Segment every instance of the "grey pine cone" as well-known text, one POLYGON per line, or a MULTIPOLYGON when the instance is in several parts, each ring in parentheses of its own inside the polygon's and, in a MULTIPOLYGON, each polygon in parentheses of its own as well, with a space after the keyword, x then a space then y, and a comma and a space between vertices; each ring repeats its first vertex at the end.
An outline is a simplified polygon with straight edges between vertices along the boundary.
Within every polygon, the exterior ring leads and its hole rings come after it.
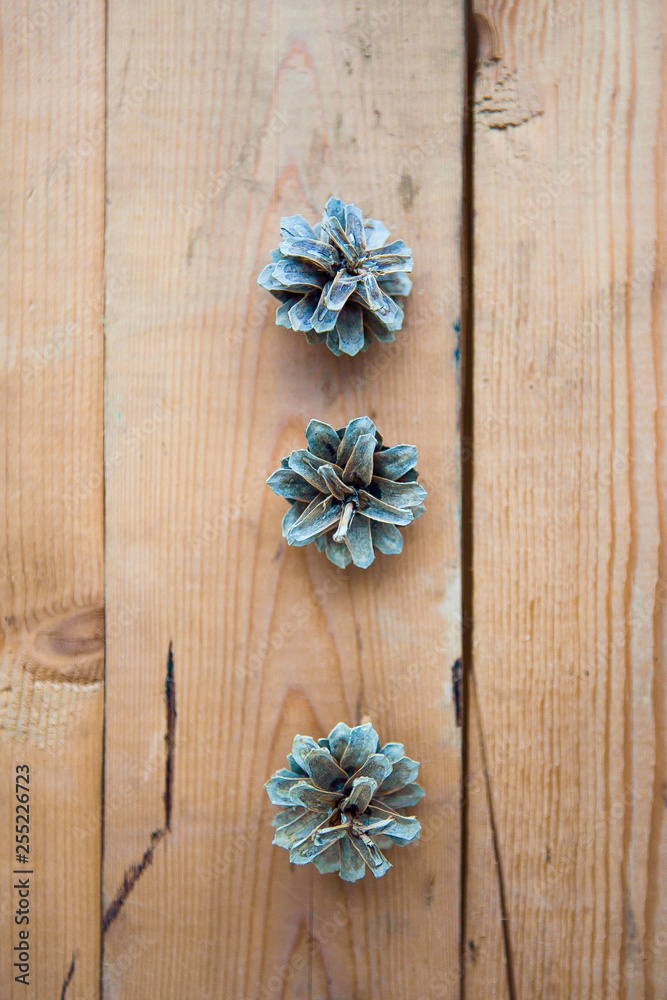
POLYGON ((304 865, 312 862, 321 873, 339 872, 342 879, 351 882, 363 878, 367 867, 379 878, 392 866, 381 852, 396 845, 405 845, 419 837, 421 826, 415 817, 404 815, 400 810, 417 804, 425 793, 416 780, 420 764, 406 756, 402 743, 389 743, 382 747, 376 731, 370 723, 351 728, 340 722, 326 738, 318 741, 301 735, 295 737, 288 768, 279 770, 265 785, 271 802, 284 808, 275 817, 273 825, 278 828, 272 844, 289 849, 291 863, 304 865))
POLYGON ((272 474, 267 481, 273 491, 288 500, 291 506, 283 518, 282 532, 289 545, 304 546, 314 541, 335 565, 344 568, 351 562, 361 568, 367 568, 375 560, 374 548, 389 556, 402 552, 403 539, 398 526, 407 525, 423 513, 426 491, 417 482, 417 448, 413 445, 384 446, 373 421, 366 416, 354 419, 345 427, 338 430, 320 420, 311 420, 306 429, 308 448, 294 451, 282 461, 282 467, 272 474))
POLYGON ((271 252, 272 261, 259 274, 258 283, 281 301, 276 314, 276 324, 304 332, 309 343, 325 342, 334 355, 346 354, 352 356, 369 347, 372 333, 381 342, 395 341, 395 332, 402 328, 403 310, 396 300, 409 295, 413 284, 407 274, 413 268, 412 251, 401 239, 385 244, 391 233, 380 220, 365 219, 357 206, 332 197, 328 200, 320 223, 312 226, 299 214, 281 219, 281 246, 271 252))

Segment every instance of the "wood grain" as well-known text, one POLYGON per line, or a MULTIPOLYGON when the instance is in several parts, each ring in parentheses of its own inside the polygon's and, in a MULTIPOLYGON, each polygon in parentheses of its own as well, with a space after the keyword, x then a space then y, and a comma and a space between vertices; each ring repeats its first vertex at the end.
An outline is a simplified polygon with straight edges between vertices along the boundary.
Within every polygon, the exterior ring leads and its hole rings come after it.
POLYGON ((241 2, 237 0, 154 6, 110 0, 108 39, 103 6, 9 0, 0 13, 0 251, 4 542, 0 559, 0 812, 13 817, 15 765, 31 765, 31 841, 34 860, 31 987, 11 983, 13 827, 0 831, 0 998, 99 998, 102 925, 106 999, 451 998, 459 995, 459 934, 463 935, 465 1000, 661 1000, 667 993, 667 350, 667 4, 659 0, 475 1, 480 50, 474 104, 474 443, 474 669, 467 688, 465 927, 459 928, 461 774, 451 669, 460 653, 458 349, 463 27, 459 4, 241 2), (387 878, 351 886, 295 867, 271 843, 271 809, 261 788, 299 731, 317 735, 366 715, 423 762, 422 843, 399 853, 387 878), (274 303, 254 282, 277 239, 280 215, 299 211, 315 219, 332 191, 357 202, 415 248, 415 287, 398 342, 351 361, 333 357, 273 323, 274 303), (407 531, 405 553, 362 571, 338 571, 314 550, 287 550, 279 534, 284 505, 263 483, 315 415, 341 424, 369 411, 387 440, 417 443, 429 514, 407 531), (103 913, 100 906, 104 638, 102 316, 106 300, 106 559, 108 675, 103 913), (106 289, 103 285, 106 41, 110 52, 106 289))
POLYGON ((102 432, 105 27, 103 5, 86 0, 76 5, 8 2, 0 12, 0 287, 3 300, 0 379, 3 474, 1 480, 0 617, 0 855, 3 860, 0 878, 0 993, 1 997, 60 998, 69 973, 67 1000, 92 1000, 99 995, 104 612, 103 599, 103 487, 102 432), (13 923, 18 896, 14 889, 14 767, 25 762, 30 766, 30 965, 30 986, 15 982, 12 967, 19 928, 13 923))
POLYGON ((462 77, 462 22, 458 3, 374 7, 370 4, 203 3, 150 8, 118 0, 109 9, 109 76, 107 268, 126 279, 107 312, 106 386, 108 667, 104 894, 107 906, 133 884, 105 937, 105 997, 130 1000, 151 995, 185 998, 417 997, 458 995, 460 735, 452 701, 451 667, 460 652, 459 474, 456 326, 459 313, 462 77), (341 719, 356 720, 367 712, 386 738, 401 738, 424 766, 423 843, 404 852, 387 878, 354 886, 289 866, 287 854, 271 846, 271 809, 261 785, 287 754, 295 731, 320 735, 341 719), (280 216, 300 211, 315 219, 332 191, 357 202, 414 247, 416 285, 399 343, 346 363, 274 324, 275 306, 255 280, 277 239, 280 216), (415 441, 429 496, 428 514, 410 529, 400 561, 380 557, 370 571, 338 571, 314 550, 287 550, 279 534, 284 505, 263 483, 283 455, 302 444, 305 425, 313 415, 339 424, 369 411, 389 441, 415 441), (171 826, 165 831, 165 668, 172 640, 176 704, 171 826), (136 115, 119 115, 127 94, 138 94, 149 73, 156 82, 136 115))
MULTIPOLYGON (((667 865, 665 799, 665 141, 665 7, 658 0, 553 4, 540 0, 501 4, 476 1, 481 47, 475 106, 475 309, 474 666, 507 916, 509 977, 496 933, 488 954, 466 964, 466 997, 657 998, 667 993, 667 865)), ((498 874, 474 845, 468 855, 466 940, 488 925, 489 899, 497 898, 498 874)), ((484 801, 468 811, 472 826, 483 824, 484 801)))

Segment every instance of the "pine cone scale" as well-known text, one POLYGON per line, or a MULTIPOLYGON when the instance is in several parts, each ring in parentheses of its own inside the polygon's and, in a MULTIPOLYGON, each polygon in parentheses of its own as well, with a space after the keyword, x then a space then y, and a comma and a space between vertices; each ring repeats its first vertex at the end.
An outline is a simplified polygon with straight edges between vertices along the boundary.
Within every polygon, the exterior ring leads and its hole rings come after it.
POLYGON ((291 470, 299 476, 306 480, 317 492, 326 494, 327 488, 327 484, 320 472, 321 467, 327 464, 324 460, 312 455, 305 449, 302 449, 291 452, 288 458, 288 465, 291 470))
POLYGON ((311 239, 316 239, 316 234, 305 218, 300 214, 296 214, 292 216, 281 218, 281 235, 284 237, 303 237, 311 239))
POLYGON ((363 813, 368 807, 373 796, 377 790, 377 783, 372 777, 360 777, 354 781, 353 787, 348 796, 342 803, 342 810, 349 811, 353 806, 357 811, 357 813, 363 813))
POLYGON ((335 331, 338 338, 338 346, 341 352, 351 356, 355 355, 365 348, 363 314, 361 306, 351 301, 340 313, 335 327, 335 331))
POLYGON ((342 480, 342 471, 339 467, 335 467, 330 464, 324 464, 319 471, 320 476, 325 483, 326 488, 338 499, 342 502, 348 496, 354 493, 354 489, 342 480))
POLYGON ((412 806, 416 805, 423 796, 423 791, 419 785, 415 783, 409 783, 404 788, 385 795, 379 794, 376 798, 377 803, 393 810, 412 806))
POLYGON ((345 270, 340 270, 336 275, 333 281, 329 285, 324 301, 327 308, 339 312, 345 304, 348 298, 354 291, 358 281, 358 276, 350 273, 345 270))
POLYGON ((355 566, 364 569, 368 568, 373 562, 375 558, 370 523, 366 517, 354 517, 351 522, 344 537, 349 552, 355 566))
POLYGON ((325 283, 325 279, 321 271, 313 265, 292 259, 285 259, 273 265, 273 279, 291 291, 302 291, 307 292, 311 290, 320 291, 325 283))
POLYGON ((280 253, 285 257, 293 258, 314 264, 325 270, 330 274, 335 274, 336 254, 333 248, 317 240, 304 237, 289 237, 280 243, 279 248, 280 253))
POLYGON ((292 305, 288 311, 288 318, 293 329, 305 333, 312 331, 312 321, 319 299, 319 294, 310 292, 299 299, 292 305))
POLYGON ((297 544, 314 539, 336 525, 340 521, 343 505, 330 496, 322 500, 314 500, 294 524, 291 528, 287 539, 290 544, 297 544))
POLYGON ((370 723, 365 724, 355 727, 351 731, 340 760, 341 768, 354 774, 379 747, 376 732, 370 723))
POLYGON ((346 464, 353 450, 358 438, 363 434, 375 434, 376 430, 375 423, 368 417, 360 417, 350 421, 344 431, 338 446, 337 455, 337 464, 343 468, 346 464))
POLYGON ((399 445, 374 453, 374 474, 379 477, 388 478, 396 480, 415 468, 418 458, 416 447, 411 445, 399 445))
POLYGON ((362 490, 359 493, 359 512, 369 518, 375 520, 392 524, 405 526, 410 523, 413 519, 410 509, 400 509, 381 500, 362 490))
POLYGON ((399 760, 394 762, 391 773, 383 782, 379 789, 380 794, 386 794, 404 787, 415 780, 419 769, 419 764, 407 757, 404 757, 399 760))
POLYGON ((375 548, 383 554, 388 555, 397 555, 401 553, 403 548, 403 538, 399 530, 395 525, 381 522, 374 520, 371 525, 371 531, 373 544, 375 548))
POLYGON ((372 487, 379 494, 378 499, 396 508, 412 507, 420 505, 427 495, 425 490, 417 482, 398 482, 374 476, 372 480, 372 487))
POLYGON ((328 791, 346 781, 348 774, 340 767, 331 754, 328 749, 320 748, 307 755, 306 762, 306 769, 312 780, 318 788, 328 791))
POLYGON ((313 418, 307 426, 305 434, 308 444, 308 450, 316 456, 330 463, 335 463, 337 458, 337 450, 340 444, 340 439, 333 427, 322 421, 313 418))
POLYGON ((317 497, 319 491, 301 476, 292 470, 278 469, 267 481, 273 491, 288 500, 305 501, 309 503, 317 497))
POLYGON ((364 763, 348 780, 345 787, 353 785, 360 779, 364 779, 371 778, 379 789, 383 782, 392 772, 392 764, 382 753, 369 755, 364 763))
POLYGON ((351 454, 346 463, 342 478, 346 484, 356 487, 369 486, 373 473, 373 457, 377 442, 373 433, 360 434, 355 443, 351 454))

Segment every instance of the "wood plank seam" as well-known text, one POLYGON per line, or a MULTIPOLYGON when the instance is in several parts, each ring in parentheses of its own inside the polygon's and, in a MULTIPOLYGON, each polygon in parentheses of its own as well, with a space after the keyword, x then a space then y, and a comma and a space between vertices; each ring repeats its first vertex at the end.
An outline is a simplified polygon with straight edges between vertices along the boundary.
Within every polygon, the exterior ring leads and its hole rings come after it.
POLYGON ((500 911, 500 918, 506 966, 507 984, 509 1000, 516 1000, 517 996, 512 950, 509 914, 499 839, 494 810, 494 803, 487 758, 482 721, 477 690, 477 683, 473 666, 470 670, 471 709, 474 711, 476 723, 476 734, 479 744, 481 755, 488 812, 497 877, 500 911))
MULTIPOLYGON (((462 723, 462 806, 460 936, 460 955, 461 999, 466 997, 466 961, 476 962, 476 947, 473 937, 468 935, 466 900, 469 822, 468 799, 473 788, 474 776, 469 770, 471 738, 476 740, 481 757, 482 775, 493 856, 497 875, 498 905, 497 917, 504 955, 508 1000, 517 1000, 503 867, 494 813, 492 792, 474 671, 474 517, 475 425, 474 374, 475 354, 474 321, 474 292, 475 134, 476 116, 482 109, 478 96, 480 65, 480 33, 488 30, 488 22, 474 10, 474 0, 464 0, 466 73, 463 101, 464 128, 462 158, 463 170, 461 257, 462 263, 461 322, 462 368, 461 433, 461 572, 462 664, 460 672, 454 668, 455 693, 460 678, 460 692, 457 698, 457 718, 462 723)), ((491 127, 508 127, 509 121, 505 109, 489 104, 483 106, 491 127)), ((513 117, 529 120, 529 115, 513 117)))

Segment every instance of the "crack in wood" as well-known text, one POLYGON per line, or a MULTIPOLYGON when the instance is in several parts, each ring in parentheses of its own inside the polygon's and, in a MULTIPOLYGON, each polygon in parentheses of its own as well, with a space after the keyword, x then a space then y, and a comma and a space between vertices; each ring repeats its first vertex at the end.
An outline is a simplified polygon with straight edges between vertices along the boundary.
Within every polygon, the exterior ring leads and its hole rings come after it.
POLYGON ((174 670, 173 641, 169 643, 165 688, 166 716, 165 742, 166 748, 165 775, 163 796, 164 808, 164 825, 152 832, 150 842, 138 864, 131 864, 124 875, 122 884, 118 892, 103 914, 102 923, 102 934, 105 934, 120 912, 125 902, 145 870, 152 863, 156 847, 171 829, 172 805, 172 793, 175 764, 175 730, 177 714, 176 709, 176 690, 174 670))
MULTIPOLYGON (((463 175, 461 359, 462 374, 461 427, 462 444, 467 441, 474 443, 467 460, 462 449, 461 520, 462 605, 462 657, 452 665, 452 680, 457 726, 462 726, 462 774, 468 773, 468 746, 474 714, 476 719, 495 864, 497 873, 503 947, 505 956, 508 999, 516 1000, 517 996, 503 870, 481 719, 476 680, 473 667, 474 587, 473 573, 474 557, 473 487, 475 426, 474 389, 475 346, 474 283, 474 150, 475 120, 483 113, 501 109, 484 108, 475 96, 481 86, 485 64, 500 63, 502 50, 493 23, 475 13, 471 0, 466 0, 466 62, 463 175), (484 50, 491 44, 492 51, 484 59, 484 50), (464 659, 466 663, 465 677, 463 669, 464 659)), ((464 934, 467 922, 465 885, 466 877, 464 873, 464 888, 461 895, 460 918, 462 928, 460 954, 461 997, 466 995, 464 934)), ((466 873, 468 816, 465 780, 462 795, 462 871, 466 873)), ((542 111, 538 110, 524 118, 486 121, 490 128, 504 128, 519 124, 542 111)), ((467 946, 471 964, 477 963, 478 948, 471 937, 467 946)))
POLYGON ((462 661, 459 657, 452 666, 452 677, 453 697, 455 709, 456 726, 461 728, 463 720, 463 672, 462 661))
POLYGON ((141 860, 138 864, 132 864, 125 874, 120 890, 103 915, 102 926, 102 932, 105 934, 122 909, 123 905, 143 873, 152 862, 155 849, 166 834, 166 828, 162 827, 152 832, 150 844, 145 851, 141 860))
POLYGON ((173 642, 170 641, 167 664, 167 671, 165 687, 165 694, 167 714, 165 738, 166 750, 165 781, 165 788, 163 798, 165 809, 165 829, 170 831, 171 825, 172 801, 172 793, 174 770, 175 740, 176 706, 176 693, 174 677, 173 642))
POLYGON ((73 953, 70 965, 64 979, 61 994, 60 1000, 65 1000, 67 991, 74 975, 76 964, 76 958, 75 953, 73 953))
POLYGON ((464 938, 468 918, 467 905, 468 828, 469 816, 466 777, 468 770, 470 721, 468 703, 464 690, 469 671, 463 671, 463 663, 472 664, 473 645, 473 486, 474 406, 474 343, 473 332, 474 310, 473 279, 474 273, 474 98, 480 43, 472 0, 464 0, 464 17, 465 63, 462 163, 461 267, 461 308, 458 331, 458 366, 460 397, 459 421, 461 482, 460 498, 461 642, 461 658, 453 667, 454 699, 457 724, 461 726, 461 848, 460 852, 461 888, 459 903, 459 988, 461 998, 466 995, 466 964, 464 938), (455 671, 459 662, 461 666, 458 703, 455 671))

